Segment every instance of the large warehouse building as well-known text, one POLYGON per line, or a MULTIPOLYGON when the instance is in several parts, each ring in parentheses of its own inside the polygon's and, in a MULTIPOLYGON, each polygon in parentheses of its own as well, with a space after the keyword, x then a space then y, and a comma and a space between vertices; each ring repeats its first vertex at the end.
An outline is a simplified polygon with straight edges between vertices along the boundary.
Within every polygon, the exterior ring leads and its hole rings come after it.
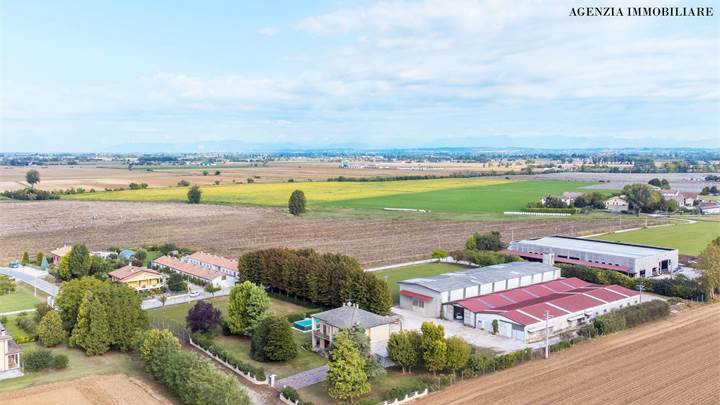
POLYGON ((464 271, 442 274, 430 277, 405 280, 399 282, 400 307, 428 317, 439 317, 444 303, 530 285, 553 280, 560 278, 560 269, 549 264, 532 262, 514 262, 509 263, 470 269, 464 271))
POLYGON ((444 305, 446 319, 462 320, 466 325, 493 332, 493 321, 497 321, 498 335, 530 343, 544 339, 546 326, 545 313, 549 315, 548 325, 549 335, 552 336, 588 323, 594 318, 615 309, 639 303, 638 292, 616 285, 595 285, 576 278, 554 280, 534 285, 467 299, 450 302, 444 305))
POLYGON ((645 277, 659 274, 663 272, 671 272, 678 268, 679 254, 678 249, 673 249, 596 240, 559 236, 545 237, 511 242, 505 253, 516 255, 531 260, 541 260, 543 255, 554 254, 554 261, 558 263, 577 264, 597 268, 619 271, 633 277, 645 277))

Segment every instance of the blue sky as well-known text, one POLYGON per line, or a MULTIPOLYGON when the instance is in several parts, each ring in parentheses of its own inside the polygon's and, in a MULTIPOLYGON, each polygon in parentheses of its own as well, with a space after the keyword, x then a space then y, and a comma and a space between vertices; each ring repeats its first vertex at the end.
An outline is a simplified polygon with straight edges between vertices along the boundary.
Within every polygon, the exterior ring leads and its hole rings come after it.
MULTIPOLYGON (((104 151, 116 145, 159 143, 189 144, 230 140, 256 145, 283 144, 312 148, 341 145, 372 147, 483 146, 489 137, 533 147, 557 146, 557 139, 575 139, 584 146, 623 145, 720 147, 720 18, 568 17, 573 2, 439 0, 417 1, 341 1, 124 2, 4 1, 0 2, 0 151, 104 151)), ((677 1, 656 1, 652 4, 699 6, 677 1)), ((601 5, 627 6, 628 2, 608 1, 601 5)))

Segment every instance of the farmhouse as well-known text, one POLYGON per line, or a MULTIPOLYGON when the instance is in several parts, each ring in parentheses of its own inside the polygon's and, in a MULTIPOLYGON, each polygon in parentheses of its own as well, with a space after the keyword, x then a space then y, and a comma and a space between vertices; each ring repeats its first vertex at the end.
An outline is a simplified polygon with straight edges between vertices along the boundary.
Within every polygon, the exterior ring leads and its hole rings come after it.
POLYGON ((444 305, 446 315, 450 319, 461 320, 466 325, 493 333, 493 323, 496 321, 498 335, 507 337, 529 343, 545 339, 546 315, 548 316, 548 335, 552 336, 588 323, 594 318, 615 309, 639 303, 638 292, 616 285, 595 285, 576 278, 556 280, 468 299, 454 301, 444 305))
POLYGON ((181 260, 192 264, 198 266, 206 268, 210 270, 228 275, 228 276, 237 277, 238 273, 238 261, 229 259, 200 251, 184 257, 181 260))
POLYGON ((139 267, 128 265, 108 273, 112 281, 123 283, 138 291, 143 291, 163 287, 163 275, 153 270, 143 267, 139 267))
POLYGON ((171 270, 192 278, 197 279, 215 286, 224 287, 228 285, 225 276, 221 274, 177 259, 169 256, 162 256, 152 261, 153 268, 162 268, 171 270))
POLYGON ((553 197, 559 200, 568 206, 573 206, 575 200, 583 194, 584 193, 578 192, 563 192, 562 195, 556 196, 547 196, 542 198, 541 201, 542 204, 545 204, 546 198, 549 197, 553 197))
POLYGON ((0 380, 22 376, 23 374, 21 370, 21 348, 14 340, 10 333, 5 329, 4 325, 0 322, 0 380))
POLYGON ((431 277, 410 279, 399 282, 400 307, 428 317, 440 317, 443 304, 451 301, 484 295, 513 288, 535 284, 560 278, 560 270, 550 264, 530 262, 514 262, 437 275, 431 277))
POLYGON ((382 316, 360 309, 357 304, 347 303, 341 307, 312 315, 312 350, 317 351, 327 350, 331 345, 335 335, 339 330, 349 328, 355 325, 362 327, 369 339, 372 352, 380 363, 387 366, 391 364, 387 351, 387 342, 391 333, 390 326, 398 322, 396 318, 389 316, 382 316))
POLYGON ((678 205, 679 206, 684 206, 685 204, 685 195, 676 190, 660 190, 659 192, 665 200, 671 200, 675 201, 678 205))
POLYGON ((620 196, 613 196, 608 199, 604 202, 605 206, 610 212, 617 213, 623 212, 629 210, 629 205, 627 201, 620 196))
POLYGON ((545 254, 554 254, 554 262, 579 265, 622 272, 632 277, 645 277, 673 271, 678 267, 679 253, 677 249, 673 249, 605 241, 594 240, 562 236, 551 236, 511 242, 505 253, 521 256, 529 260, 541 260, 545 254))
POLYGON ((52 262, 55 266, 59 265, 61 259, 71 251, 72 247, 73 246, 67 245, 62 246, 62 247, 55 249, 50 252, 50 254, 52 258, 52 262))

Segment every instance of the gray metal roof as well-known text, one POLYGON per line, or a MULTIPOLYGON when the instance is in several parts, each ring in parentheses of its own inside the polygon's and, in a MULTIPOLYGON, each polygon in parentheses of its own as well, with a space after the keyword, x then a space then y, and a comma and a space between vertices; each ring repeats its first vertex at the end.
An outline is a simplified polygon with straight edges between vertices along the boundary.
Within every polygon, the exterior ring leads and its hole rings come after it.
POLYGON ((399 284, 415 284, 439 292, 449 291, 476 285, 492 283, 510 279, 542 273, 549 271, 559 270, 556 267, 538 262, 514 262, 477 268, 475 268, 459 272, 448 273, 422 278, 417 278, 400 281, 399 284))
POLYGON ((357 308, 353 305, 347 305, 337 308, 312 315, 313 318, 319 319, 333 326, 340 328, 348 328, 356 324, 366 329, 381 325, 387 324, 395 322, 395 318, 387 316, 382 316, 357 308))
POLYGON ((675 250, 674 249, 622 243, 560 236, 550 236, 536 239, 522 240, 514 243, 526 246, 532 246, 545 247, 555 249, 567 249, 592 253, 611 255, 632 258, 636 258, 652 256, 669 251, 675 250))

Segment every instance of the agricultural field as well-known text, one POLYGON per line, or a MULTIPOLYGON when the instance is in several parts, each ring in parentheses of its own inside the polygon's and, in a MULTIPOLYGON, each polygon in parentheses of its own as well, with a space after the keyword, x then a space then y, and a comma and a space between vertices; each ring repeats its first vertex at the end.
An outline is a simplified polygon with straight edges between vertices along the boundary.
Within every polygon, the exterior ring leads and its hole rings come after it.
POLYGON ((466 267, 447 263, 428 263, 390 269, 379 271, 373 273, 387 282, 392 294, 394 303, 399 303, 399 291, 398 282, 402 280, 421 277, 425 277, 452 272, 461 271, 466 269, 466 267))
MULTIPOLYGON (((166 320, 184 325, 188 311, 196 304, 194 302, 167 306, 147 311, 150 319, 157 320, 166 320)), ((304 312, 311 310, 311 308, 298 305, 270 297, 270 310, 280 315, 287 315, 291 313, 304 312)), ((212 303, 215 308, 219 309, 225 318, 228 314, 228 306, 229 296, 213 298, 205 301, 212 303)))
POLYGON ((550 360, 536 360, 499 372, 468 380, 417 401, 423 404, 457 405, 472 403, 534 404, 542 403, 557 404, 598 403, 605 404, 715 404, 720 396, 720 368, 717 355, 720 351, 720 311, 717 303, 675 313, 667 319, 599 338, 551 355, 550 360), (632 370, 633 378, 629 378, 621 370, 632 370))
MULTIPOLYGON (((340 168, 340 162, 309 160, 274 161, 255 166, 244 162, 231 162, 214 166, 138 166, 129 171, 127 166, 118 162, 109 162, 105 164, 92 164, 34 167, 40 172, 41 180, 37 187, 46 190, 61 190, 81 187, 87 190, 94 189, 98 190, 122 188, 127 188, 131 182, 140 183, 147 183, 150 188, 175 186, 181 179, 201 186, 214 184, 216 180, 222 184, 232 184, 247 183, 247 178, 252 178, 255 183, 288 182, 291 178, 295 181, 321 181, 342 176, 359 178, 416 175, 426 175, 445 176, 460 172, 519 171, 525 166, 524 161, 516 161, 506 167, 506 163, 457 163, 453 162, 433 163, 420 162, 416 163, 384 163, 380 165, 372 163, 358 165, 354 168, 340 168), (220 175, 215 175, 215 171, 220 171, 220 175)), ((28 167, 0 167, 0 191, 19 189, 25 187, 25 175, 28 167)))
MULTIPOLYGON (((505 239, 535 237, 551 233, 569 235, 598 233, 639 226, 645 223, 644 219, 612 216, 598 217, 581 215, 559 219, 535 218, 515 218, 511 220, 485 219, 456 219, 404 216, 358 218, 345 216, 329 217, 304 216, 299 218, 291 216, 281 209, 204 204, 62 201, 0 202, 0 261, 18 259, 24 251, 46 253, 66 243, 84 243, 92 250, 102 250, 112 246, 139 246, 158 245, 169 242, 192 249, 203 250, 228 257, 236 257, 245 252, 270 247, 312 248, 324 252, 339 252, 354 256, 365 268, 429 258, 433 249, 461 249, 468 236, 474 232, 501 231, 505 239)), ((651 220, 650 224, 661 223, 651 220)))
POLYGON ((0 314, 8 312, 30 309, 34 308, 36 304, 45 302, 45 294, 38 290, 38 295, 34 296, 32 287, 27 284, 21 282, 17 282, 15 291, 4 295, 0 296, 0 314))
POLYGON ((640 244, 680 249, 680 254, 696 256, 705 248, 710 241, 720 236, 720 222, 714 221, 698 220, 695 224, 680 223, 659 227, 642 229, 633 231, 603 235, 595 238, 608 241, 640 244))
MULTIPOLYGON (((448 179, 372 182, 321 182, 254 184, 210 186, 203 188, 202 202, 206 203, 285 207, 291 193, 298 188, 306 194, 309 209, 333 207, 374 209, 393 208, 407 208, 446 212, 491 212, 495 213, 523 209, 529 201, 538 201, 545 194, 557 194, 567 191, 582 191, 582 188, 595 184, 588 182, 539 181, 515 181, 499 179, 448 179)), ((73 200, 164 202, 187 202, 187 187, 170 187, 166 188, 78 194, 64 197, 73 200)))

